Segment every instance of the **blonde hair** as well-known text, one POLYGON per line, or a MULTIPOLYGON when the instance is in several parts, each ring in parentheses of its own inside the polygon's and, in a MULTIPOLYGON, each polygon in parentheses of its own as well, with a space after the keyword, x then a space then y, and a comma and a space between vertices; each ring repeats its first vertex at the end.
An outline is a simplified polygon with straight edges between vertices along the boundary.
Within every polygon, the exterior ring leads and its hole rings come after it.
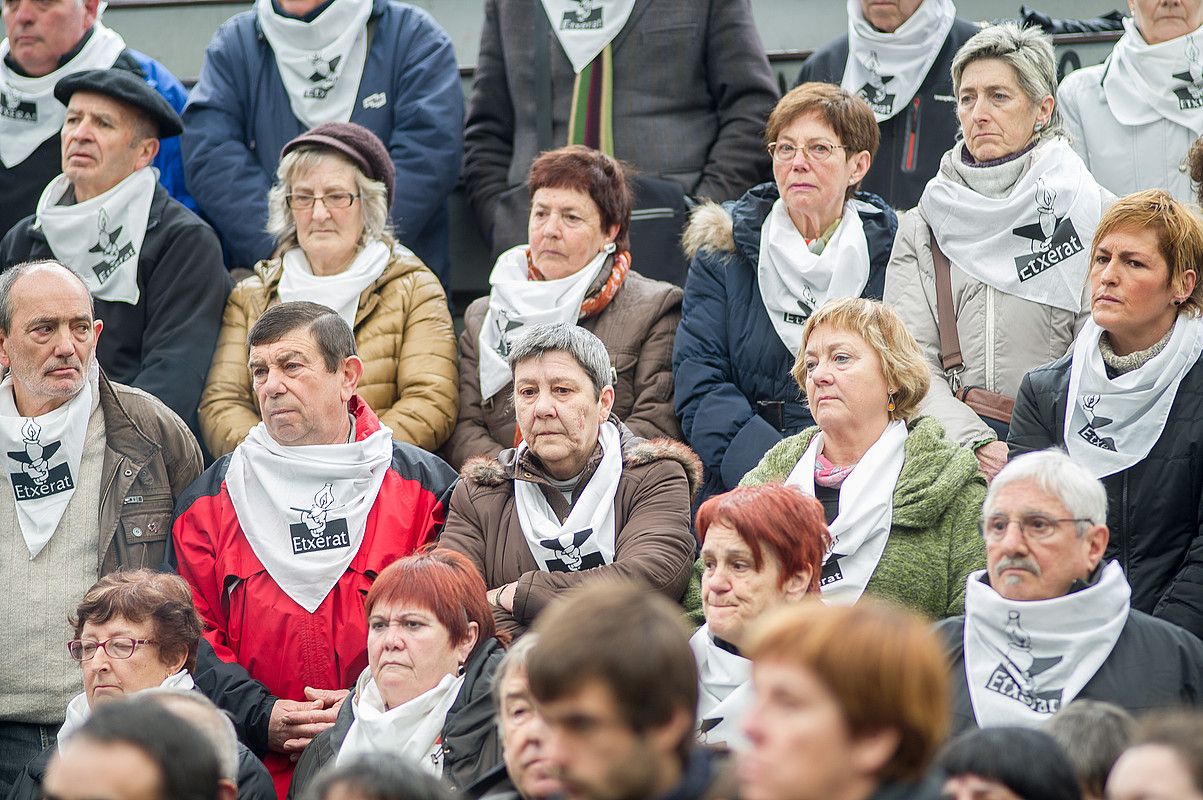
POLYGON ((1203 281, 1198 273, 1203 260, 1203 224, 1187 206, 1160 189, 1150 189, 1126 196, 1113 203, 1102 216, 1096 228, 1091 247, 1091 256, 1106 235, 1118 230, 1151 231, 1156 234, 1159 253, 1166 262, 1169 273, 1169 285, 1177 292, 1184 291, 1184 275, 1187 270, 1196 270, 1196 282, 1193 290, 1178 308, 1179 314, 1186 313, 1195 317, 1203 312, 1203 281))
POLYGON ((894 730, 898 735, 897 750, 876 776, 881 780, 915 780, 924 774, 950 727, 949 667, 939 640, 926 621, 909 610, 870 599, 863 599, 854 606, 829 606, 814 601, 781 607, 769 613, 753 631, 752 641, 745 654, 757 663, 767 662, 795 667, 812 673, 836 699, 852 737, 866 736, 882 730, 894 730))
POLYGON ((916 416, 919 405, 927 393, 931 380, 931 372, 916 341, 897 312, 879 301, 857 298, 830 300, 813 313, 803 327, 802 342, 791 374, 798 386, 804 390, 806 377, 805 354, 806 344, 810 336, 819 326, 827 325, 858 335, 878 353, 887 384, 897 388, 892 397, 894 408, 889 417, 909 422, 916 416))

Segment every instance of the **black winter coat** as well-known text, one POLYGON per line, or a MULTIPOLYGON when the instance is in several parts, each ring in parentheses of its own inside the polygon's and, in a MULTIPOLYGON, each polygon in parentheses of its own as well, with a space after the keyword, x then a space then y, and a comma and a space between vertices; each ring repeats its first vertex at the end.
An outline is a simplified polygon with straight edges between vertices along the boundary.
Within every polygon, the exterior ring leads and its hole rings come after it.
MULTIPOLYGON (((1110 655, 1075 698, 1108 702, 1119 706, 1136 715, 1151 710, 1198 704, 1203 690, 1203 641, 1178 627, 1133 609, 1110 655)), ((950 738, 981 726, 973 711, 965 669, 964 638, 965 616, 944 619, 934 627, 944 644, 952 668, 952 729, 950 738)))
MULTIPOLYGON (((457 789, 462 790, 474 783, 501 762, 501 748, 495 722, 496 713, 491 692, 494 675, 505 651, 497 639, 490 639, 480 645, 467 661, 463 686, 447 714, 442 732, 443 760, 443 778, 457 789)), ((335 759, 348 733, 354 718, 354 707, 349 697, 341 707, 335 725, 318 735, 304 751, 296 767, 288 795, 289 800, 303 797, 307 788, 323 767, 335 759)))
MULTIPOLYGON (((1178 625, 1203 638, 1203 360, 1189 370, 1178 387, 1164 430, 1144 460, 1128 469, 1102 479, 1108 495, 1110 539, 1104 558, 1119 560, 1132 588, 1132 607, 1178 625)), ((1020 385, 1008 439, 1011 458, 1028 451, 1064 446, 1064 421, 1072 352, 1061 359, 1028 372, 1020 385)))
MULTIPOLYGON (((936 175, 942 155, 953 146, 959 126, 950 69, 955 53, 967 40, 982 28, 964 19, 956 19, 938 55, 907 109, 880 123, 880 145, 862 185, 864 191, 881 195, 896 208, 907 209, 914 207, 929 180, 936 175)), ((819 49, 803 63, 798 82, 817 81, 839 84, 842 80, 849 51, 848 36, 844 35, 819 49)))
MULTIPOLYGON (((197 409, 214 351, 231 282, 223 263, 219 239, 207 223, 169 196, 161 184, 156 184, 144 239, 137 266, 137 282, 141 297, 136 304, 95 300, 95 315, 105 323, 97 345, 97 360, 109 379, 148 392, 173 410, 199 438, 197 409)), ((0 242, 0 271, 25 261, 56 257, 33 215, 19 222, 0 242)))

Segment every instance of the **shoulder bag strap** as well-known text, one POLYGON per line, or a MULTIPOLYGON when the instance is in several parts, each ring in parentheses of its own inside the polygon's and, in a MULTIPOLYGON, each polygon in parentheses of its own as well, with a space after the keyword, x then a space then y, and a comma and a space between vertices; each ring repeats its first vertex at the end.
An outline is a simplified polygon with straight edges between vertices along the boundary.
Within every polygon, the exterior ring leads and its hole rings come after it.
POLYGON ((942 251, 933 232, 929 229, 931 253, 933 259, 936 290, 937 322, 940 344, 940 355, 943 369, 949 374, 959 372, 963 366, 963 362, 953 303, 951 280, 951 267, 948 258, 942 251))
POLYGON ((551 31, 548 19, 542 3, 535 0, 531 3, 534 44, 536 119, 537 147, 540 153, 552 149, 552 87, 549 42, 551 31))

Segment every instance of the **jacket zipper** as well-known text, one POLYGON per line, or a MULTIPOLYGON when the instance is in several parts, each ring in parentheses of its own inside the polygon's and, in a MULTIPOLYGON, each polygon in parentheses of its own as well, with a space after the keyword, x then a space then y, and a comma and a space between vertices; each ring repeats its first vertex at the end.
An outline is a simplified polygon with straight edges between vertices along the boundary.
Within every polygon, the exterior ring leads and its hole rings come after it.
POLYGON ((1121 562, 1125 573, 1129 575, 1129 582, 1131 579, 1130 575, 1129 552, 1129 543, 1127 531, 1128 493, 1128 472, 1125 470, 1122 477, 1122 482, 1120 520, 1121 562))
POLYGON ((913 172, 916 168, 920 122, 919 114, 921 101, 920 95, 916 95, 912 100, 909 106, 903 142, 903 149, 901 167, 902 172, 913 172))
POLYGON ((986 323, 985 350, 985 369, 983 385, 988 391, 995 391, 995 356, 994 352, 995 344, 995 318, 994 314, 995 296, 993 287, 985 285, 986 296, 985 323, 986 323))

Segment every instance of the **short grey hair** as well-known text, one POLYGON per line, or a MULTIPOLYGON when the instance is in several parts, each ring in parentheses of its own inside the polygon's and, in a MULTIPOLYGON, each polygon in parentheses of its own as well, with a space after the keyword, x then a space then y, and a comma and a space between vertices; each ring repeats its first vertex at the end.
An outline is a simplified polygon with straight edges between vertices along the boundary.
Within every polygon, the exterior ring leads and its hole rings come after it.
POLYGON ((298 175, 306 173, 327 159, 334 159, 353 167, 362 210, 363 226, 359 241, 361 247, 369 241, 379 239, 392 246, 394 242, 391 232, 387 190, 383 182, 374 180, 365 175, 360 168, 348 159, 327 148, 315 147, 300 147, 283 156, 277 168, 277 180, 268 192, 268 219, 266 230, 275 240, 281 252, 298 246, 295 218, 287 203, 287 196, 292 192, 292 184, 298 175))
POLYGON ((571 323, 557 322, 533 325, 523 329, 517 343, 513 345, 507 359, 513 375, 519 363, 555 351, 564 352, 571 356, 589 376, 597 395, 607 386, 613 386, 615 379, 608 352, 600 339, 588 330, 571 323))
POLYGON ((1045 723, 1044 728, 1063 748, 1085 793, 1097 797, 1103 797, 1107 778, 1113 766, 1135 736, 1137 724, 1131 713, 1116 705, 1101 701, 1078 699, 1068 704, 1045 723))
POLYGON ((239 754, 238 740, 235 728, 230 718, 210 700, 198 691, 175 688, 155 687, 138 692, 139 696, 157 703, 170 712, 182 718, 204 736, 213 747, 217 758, 221 777, 237 785, 239 754))
POLYGON ((538 639, 538 633, 528 633, 510 646, 498 665, 491 689, 494 705, 496 726, 500 738, 502 734, 503 696, 502 684, 514 671, 525 670, 530 654, 538 639))
POLYGON ((1020 89, 1031 102, 1038 104, 1047 96, 1055 98, 1052 114, 1043 129, 1036 133, 1037 140, 1064 134, 1064 125, 1056 102, 1057 84, 1054 50, 1050 39, 1038 28, 1021 28, 1014 23, 1010 22, 987 27, 970 38, 956 53, 952 63, 951 72, 955 95, 959 96, 961 80, 965 68, 974 61, 984 59, 997 59, 1009 65, 1015 71, 1020 89))
POLYGON ((1001 490, 1012 483, 1031 482, 1042 491, 1060 500, 1071 517, 1088 521, 1077 523, 1077 532, 1080 537, 1092 524, 1106 524, 1108 505, 1106 491, 1102 483, 1084 467, 1071 459, 1063 450, 1049 449, 1029 453, 1019 456, 1007 463, 990 484, 983 508, 983 515, 988 516, 992 511, 995 498, 1001 490))
POLYGON ((9 333, 14 311, 11 295, 13 287, 18 280, 30 272, 43 267, 59 267, 78 281, 88 298, 91 315, 95 319, 95 309, 94 300, 89 289, 82 279, 72 270, 57 260, 51 259, 43 259, 18 264, 4 271, 0 276, 0 332, 9 333))

